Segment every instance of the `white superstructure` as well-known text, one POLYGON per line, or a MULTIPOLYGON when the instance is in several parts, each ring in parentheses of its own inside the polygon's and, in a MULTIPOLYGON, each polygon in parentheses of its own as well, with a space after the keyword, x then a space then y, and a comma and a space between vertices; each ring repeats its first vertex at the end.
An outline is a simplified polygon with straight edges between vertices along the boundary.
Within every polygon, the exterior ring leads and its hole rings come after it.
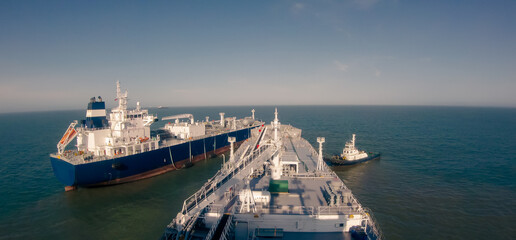
POLYGON ((368 154, 364 151, 359 151, 355 146, 355 139, 356 135, 354 134, 352 134, 352 140, 348 142, 346 142, 345 146, 341 155, 341 158, 345 160, 351 161, 363 159, 368 157, 368 154))
MULTIPOLYGON (((86 160, 98 159, 99 156, 113 157, 119 155, 127 155, 157 149, 159 142, 159 136, 151 138, 150 131, 150 125, 158 119, 154 116, 148 114, 148 110, 141 108, 138 101, 136 108, 131 110, 127 109, 127 101, 128 91, 122 92, 120 86, 120 82, 117 81, 117 97, 115 100, 119 103, 118 107, 112 109, 109 115, 109 121, 106 117, 106 112, 104 103, 101 98, 92 98, 86 114, 86 119, 79 127, 71 126, 77 133, 77 152, 79 156, 75 157, 68 157, 70 162, 79 162, 86 160)), ((65 146, 60 146, 64 150, 65 146)))
MULTIPOLYGON (((115 101, 118 101, 118 106, 112 109, 108 118, 106 114, 105 103, 100 96, 91 98, 86 113, 86 120, 72 122, 57 145, 58 151, 55 157, 75 165, 96 161, 102 161, 107 159, 135 154, 154 150, 209 136, 213 136, 232 131, 249 127, 260 122, 250 117, 236 120, 236 117, 224 117, 225 113, 220 113, 220 121, 208 122, 208 118, 203 122, 195 122, 193 114, 181 114, 162 118, 165 120, 174 120, 164 125, 162 133, 151 136, 150 126, 159 119, 155 116, 150 115, 147 109, 142 109, 139 102, 136 103, 136 109, 127 109, 128 91, 122 92, 118 81, 115 101), (76 150, 65 151, 66 146, 77 137, 76 150), (189 119, 181 123, 180 119, 189 119)), ((211 145, 203 151, 209 151, 211 145)))
POLYGON ((175 138, 180 139, 190 139, 195 137, 202 136, 206 134, 205 123, 201 122, 195 122, 192 114, 181 114, 162 118, 162 120, 175 120, 175 122, 170 122, 166 124, 164 128, 175 138), (187 117, 191 121, 187 122, 180 122, 179 120, 187 117))

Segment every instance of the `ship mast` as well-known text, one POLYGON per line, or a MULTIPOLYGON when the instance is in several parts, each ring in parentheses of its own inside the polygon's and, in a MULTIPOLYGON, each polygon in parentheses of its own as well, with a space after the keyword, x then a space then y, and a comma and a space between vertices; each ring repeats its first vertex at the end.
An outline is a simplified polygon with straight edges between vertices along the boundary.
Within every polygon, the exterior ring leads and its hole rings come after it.
POLYGON ((275 118, 272 124, 274 128, 274 144, 277 150, 275 155, 271 163, 271 179, 274 180, 278 180, 281 178, 282 172, 281 157, 280 159, 281 149, 281 142, 278 136, 278 130, 280 127, 280 125, 278 117, 278 112, 276 107, 275 112, 275 118))
POLYGON ((124 121, 125 123, 127 119, 127 98, 128 94, 127 89, 123 94, 120 85, 120 81, 116 81, 117 87, 117 97, 115 100, 119 102, 119 106, 116 108, 112 110, 111 119, 112 123, 111 128, 113 130, 114 136, 118 137, 122 137, 122 130, 125 129, 124 121))
POLYGON ((275 110, 275 118, 273 123, 274 131, 274 140, 277 144, 279 141, 278 134, 278 130, 280 126, 278 117, 278 112, 276 107, 275 110))
POLYGON ((321 172, 324 171, 323 156, 322 152, 323 148, 322 146, 325 141, 325 137, 317 137, 317 141, 319 144, 319 150, 317 166, 317 171, 321 172))
POLYGON ((127 109, 127 97, 128 93, 126 89, 125 93, 123 93, 122 94, 120 86, 120 81, 117 81, 117 99, 119 102, 118 110, 121 112, 125 113, 125 112, 127 109))

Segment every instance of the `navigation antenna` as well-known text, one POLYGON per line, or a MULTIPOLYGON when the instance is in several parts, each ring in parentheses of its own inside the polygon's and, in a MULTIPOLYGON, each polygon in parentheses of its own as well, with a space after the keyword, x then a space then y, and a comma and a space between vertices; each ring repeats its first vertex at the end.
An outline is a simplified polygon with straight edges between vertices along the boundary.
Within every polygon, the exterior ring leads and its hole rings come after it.
POLYGON ((126 89, 125 93, 122 93, 120 86, 120 81, 117 81, 117 100, 119 101, 119 105, 118 110, 123 110, 124 112, 127 108, 127 97, 128 93, 126 89))

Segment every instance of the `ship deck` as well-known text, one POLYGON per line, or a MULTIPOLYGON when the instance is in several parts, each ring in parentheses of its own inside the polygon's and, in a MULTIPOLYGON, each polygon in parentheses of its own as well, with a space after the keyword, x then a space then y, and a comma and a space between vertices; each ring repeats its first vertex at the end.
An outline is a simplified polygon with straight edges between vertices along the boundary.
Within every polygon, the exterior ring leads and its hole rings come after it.
MULTIPOLYGON (((170 147, 181 144, 197 140, 211 137, 227 133, 244 129, 253 128, 260 125, 242 126, 238 127, 235 129, 224 127, 216 126, 215 128, 206 129, 206 134, 201 136, 194 137, 189 139, 180 139, 169 136, 163 129, 160 133, 160 140, 157 140, 157 135, 152 137, 149 141, 137 145, 135 146, 142 149, 144 148, 139 145, 143 145, 156 142, 158 146, 157 148, 151 148, 151 146, 147 147, 147 151, 152 150, 170 147)), ((123 153, 113 156, 99 155, 101 156, 95 155, 91 152, 83 152, 75 149, 73 150, 69 150, 61 154, 50 154, 51 157, 62 160, 74 165, 96 162, 119 158, 128 156, 134 154, 127 154, 123 153)), ((121 148, 128 147, 135 147, 134 143, 123 143, 112 147, 117 147, 121 148)))
MULTIPOLYGON (((256 204, 256 213, 267 214, 282 214, 286 215, 299 214, 313 215, 322 214, 336 214, 340 215, 349 214, 360 214, 359 209, 359 205, 356 201, 351 192, 333 172, 316 173, 317 161, 318 155, 309 143, 305 139, 299 138, 293 138, 287 134, 284 134, 282 160, 291 163, 298 162, 298 172, 284 175, 279 179, 288 181, 288 192, 272 193, 269 204, 265 205, 256 204), (329 191, 333 191, 336 199, 333 204, 329 204, 329 196, 324 195, 329 191)), ((265 175, 260 177, 251 179, 249 184, 252 191, 268 191, 271 178, 265 175)))
POLYGON ((255 136, 243 145, 236 154, 239 160, 230 164, 236 164, 228 171, 223 169, 199 191, 186 201, 183 210, 169 226, 165 238, 204 232, 202 238, 210 239, 219 237, 220 231, 227 233, 231 229, 234 239, 264 239, 276 236, 280 239, 315 239, 319 238, 344 239, 352 239, 350 229, 355 226, 360 226, 365 222, 372 221, 369 216, 349 190, 333 171, 325 164, 322 170, 317 171, 319 156, 309 142, 300 137, 301 130, 288 126, 281 126, 281 148, 274 144, 272 130, 263 134, 263 140, 255 136), (280 179, 272 180, 269 166, 275 154, 279 154, 283 168, 283 173, 280 179), (261 149, 251 153, 250 158, 245 156, 246 149, 254 147, 258 142, 261 149), (273 191, 272 185, 288 183, 288 187, 280 187, 273 191), (205 190, 211 186, 217 186, 215 190, 205 190), (217 177, 228 181, 216 181, 217 177), (255 200, 247 200, 246 195, 255 200), (199 226, 198 221, 203 221, 199 226))

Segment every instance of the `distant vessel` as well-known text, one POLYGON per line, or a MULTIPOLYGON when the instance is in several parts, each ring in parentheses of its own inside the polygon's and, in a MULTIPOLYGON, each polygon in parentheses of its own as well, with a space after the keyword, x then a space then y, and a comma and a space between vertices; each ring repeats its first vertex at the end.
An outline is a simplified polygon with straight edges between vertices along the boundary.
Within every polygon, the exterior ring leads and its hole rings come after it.
MULTIPOLYGON (((327 167, 322 158, 322 144, 325 138, 317 138, 319 145, 319 154, 301 135, 302 130, 291 126, 280 125, 277 110, 274 121, 269 125, 253 129, 251 139, 243 144, 235 154, 231 146, 230 158, 215 175, 210 179, 194 194, 185 200, 182 209, 167 227, 161 239, 167 240, 178 239, 277 239, 366 239, 375 240, 383 238, 370 210, 362 206, 336 174, 327 167)), ((232 144, 236 139, 229 139, 232 144)))
POLYGON ((325 158, 325 161, 329 162, 332 165, 350 165, 367 161, 371 160, 380 159, 381 155, 380 153, 372 153, 369 155, 364 151, 359 151, 355 146, 355 139, 356 135, 352 133, 352 141, 346 142, 345 146, 341 155, 335 155, 330 158, 325 158))
POLYGON ((79 186, 85 187, 116 184, 133 181, 154 176, 172 170, 188 166, 197 161, 205 159, 228 150, 229 146, 228 137, 234 137, 238 145, 249 138, 251 130, 262 123, 254 119, 254 109, 251 117, 236 120, 236 117, 224 118, 224 113, 220 113, 221 119, 217 121, 209 121, 208 116, 204 122, 195 122, 192 114, 183 114, 163 118, 163 120, 175 120, 168 123, 154 135, 151 135, 150 125, 159 120, 157 117, 149 114, 147 110, 141 109, 138 101, 135 109, 127 110, 127 91, 123 94, 117 81, 117 99, 119 106, 111 110, 109 120, 106 115, 105 103, 100 96, 91 98, 88 107, 85 120, 72 122, 57 145, 58 152, 50 155, 51 162, 55 175, 65 186, 65 190, 72 190, 79 186), (65 150, 66 146, 77 137, 76 150, 65 150), (188 118, 190 122, 179 122, 184 118, 188 118))

